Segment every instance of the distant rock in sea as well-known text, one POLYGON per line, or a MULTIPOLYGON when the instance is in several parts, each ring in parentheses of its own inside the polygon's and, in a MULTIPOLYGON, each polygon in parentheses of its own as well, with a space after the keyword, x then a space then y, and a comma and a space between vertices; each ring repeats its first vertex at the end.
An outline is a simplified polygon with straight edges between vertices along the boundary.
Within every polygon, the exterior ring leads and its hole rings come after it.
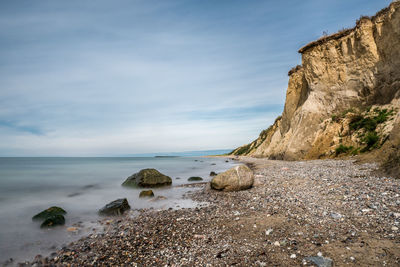
POLYGON ((200 177, 194 176, 196 177, 192 177, 188 178, 188 181, 202 181, 203 179, 204 178, 200 177))

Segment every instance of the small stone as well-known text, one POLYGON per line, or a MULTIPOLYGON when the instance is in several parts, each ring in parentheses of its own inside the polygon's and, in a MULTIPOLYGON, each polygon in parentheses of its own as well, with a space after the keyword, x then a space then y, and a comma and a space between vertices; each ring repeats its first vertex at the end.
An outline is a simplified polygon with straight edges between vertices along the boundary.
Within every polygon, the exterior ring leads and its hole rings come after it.
POLYGON ((320 267, 331 267, 333 262, 331 259, 319 256, 315 257, 306 257, 305 260, 312 262, 317 266, 320 267))
POLYGON ((341 219, 343 216, 341 214, 337 213, 331 213, 330 216, 334 219, 341 219))
POLYGON ((274 246, 278 246, 279 247, 280 246, 280 242, 279 241, 275 241, 273 244, 274 246))
POLYGON ((290 257, 291 259, 295 259, 297 257, 296 254, 291 254, 290 257))
POLYGON ((139 196, 140 198, 147 197, 154 197, 154 194, 152 190, 144 190, 140 192, 139 196))
POLYGON ((69 232, 74 232, 74 233, 78 232, 78 228, 76 227, 68 227, 66 230, 69 232))
POLYGON ((390 229, 393 231, 398 231, 399 228, 395 226, 394 226, 390 229))
POLYGON ((265 231, 266 236, 270 235, 273 231, 273 229, 271 228, 265 231))

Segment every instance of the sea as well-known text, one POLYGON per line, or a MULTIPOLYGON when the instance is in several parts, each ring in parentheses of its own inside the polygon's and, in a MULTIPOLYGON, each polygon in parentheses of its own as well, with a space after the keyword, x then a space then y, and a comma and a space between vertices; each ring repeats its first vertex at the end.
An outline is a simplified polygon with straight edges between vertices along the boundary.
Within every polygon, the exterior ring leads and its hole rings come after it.
POLYGON ((195 189, 181 186, 189 183, 188 178, 192 176, 200 176, 206 182, 211 180, 210 172, 222 172, 238 164, 237 162, 217 157, 189 157, 173 156, 148 157, 36 157, 24 158, 20 157, 0 158, 0 265, 10 262, 15 263, 31 259, 38 254, 45 256, 88 234, 101 230, 100 220, 105 218, 98 215, 98 210, 111 201, 121 198, 127 198, 132 210, 137 210, 145 208, 162 209, 177 209, 194 207, 198 204, 187 198, 183 198, 184 193, 195 189), (153 189, 155 197, 162 196, 166 198, 156 201, 146 198, 139 198, 140 189, 120 186, 126 178, 144 168, 154 168, 162 173, 171 177, 173 182, 171 186, 153 189), (40 222, 32 221, 32 216, 52 206, 59 206, 67 211, 65 225, 49 229, 40 229, 40 222), (66 229, 76 226, 78 230, 71 232, 66 229))

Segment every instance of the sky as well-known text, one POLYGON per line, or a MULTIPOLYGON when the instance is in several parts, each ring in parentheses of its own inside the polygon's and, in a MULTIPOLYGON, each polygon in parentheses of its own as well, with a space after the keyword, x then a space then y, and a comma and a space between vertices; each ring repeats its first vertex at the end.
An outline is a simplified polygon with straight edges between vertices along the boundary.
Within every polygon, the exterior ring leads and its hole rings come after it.
POLYGON ((0 1, 0 156, 116 156, 143 153, 221 149, 232 149, 256 139, 261 130, 266 129, 283 110, 289 70, 301 62, 301 56, 297 52, 300 47, 320 37, 324 32, 333 33, 345 27, 352 27, 361 15, 372 15, 392 2, 387 0, 286 0, 247 0, 110 0, 84 1, 38 0, 0 1))

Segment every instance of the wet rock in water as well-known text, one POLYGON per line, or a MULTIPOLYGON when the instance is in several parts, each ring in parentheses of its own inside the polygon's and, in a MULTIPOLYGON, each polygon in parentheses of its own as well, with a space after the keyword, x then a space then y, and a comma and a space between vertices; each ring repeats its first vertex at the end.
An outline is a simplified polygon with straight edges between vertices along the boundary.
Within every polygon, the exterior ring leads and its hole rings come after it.
POLYGON ((39 213, 32 217, 32 220, 45 220, 50 217, 57 215, 65 215, 67 212, 63 209, 59 207, 55 206, 53 206, 39 213))
POLYGON ((139 197, 154 197, 154 194, 152 190, 144 190, 140 192, 139 197))
POLYGON ((78 196, 83 194, 79 192, 75 192, 77 193, 73 193, 66 195, 69 197, 73 197, 78 196))
POLYGON ((77 227, 68 227, 66 230, 69 232, 74 233, 78 233, 79 232, 79 228, 77 227))
POLYGON ((57 214, 49 217, 42 223, 40 227, 43 228, 49 227, 53 227, 59 225, 64 225, 65 223, 65 219, 63 215, 57 214))
POLYGON ((211 171, 209 175, 212 176, 216 176, 218 174, 216 172, 212 171, 211 171))
POLYGON ((187 179, 189 180, 187 181, 201 181, 204 179, 200 177, 191 177, 187 179))
POLYGON ((211 163, 211 165, 216 165, 216 163, 211 163))
POLYGON ((154 198, 149 201, 155 201, 164 200, 168 199, 164 196, 158 196, 154 198))
POLYGON ((132 175, 126 179, 122 185, 125 186, 130 186, 151 187, 157 187, 161 186, 170 185, 172 184, 172 179, 168 176, 165 175, 161 173, 155 169, 142 169, 141 171, 132 175))
POLYGON ((126 198, 122 198, 124 199, 118 199, 109 203, 101 209, 99 210, 99 214, 102 215, 120 215, 124 213, 125 211, 130 209, 130 206, 126 198))
POLYGON ((230 162, 228 161, 230 160, 225 160, 226 163, 230 162))
POLYGON ((313 263, 317 266, 320 267, 331 267, 333 261, 331 259, 320 256, 316 256, 312 257, 307 257, 304 259, 313 263))
POLYGON ((218 190, 229 191, 235 191, 244 190, 252 187, 254 180, 254 176, 253 172, 250 168, 245 165, 239 165, 224 172, 219 174, 211 180, 211 188, 218 190))

